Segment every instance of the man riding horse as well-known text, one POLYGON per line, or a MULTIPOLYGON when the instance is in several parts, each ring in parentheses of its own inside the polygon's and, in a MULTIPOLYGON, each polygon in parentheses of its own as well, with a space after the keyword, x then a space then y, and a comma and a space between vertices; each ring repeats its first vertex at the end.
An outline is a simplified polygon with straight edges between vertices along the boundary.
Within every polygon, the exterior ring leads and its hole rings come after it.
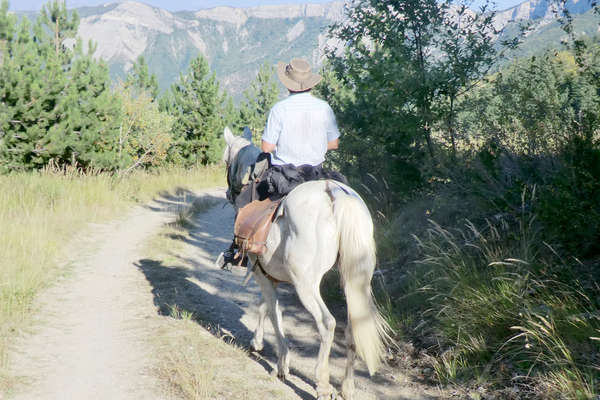
MULTIPOLYGON (((346 366, 340 392, 345 400, 352 400, 354 391, 354 366, 357 355, 365 362, 369 374, 374 374, 384 360, 387 347, 392 341, 389 335, 390 329, 375 304, 370 284, 377 263, 373 223, 368 207, 358 193, 341 181, 344 177, 323 171, 321 165, 328 150, 337 148, 339 135, 332 109, 324 102, 313 97, 308 91, 321 79, 311 72, 309 64, 301 60, 293 60, 288 64, 278 64, 278 77, 290 91, 290 96, 274 106, 270 113, 260 149, 252 143, 251 132, 246 128, 244 136, 236 136, 226 127, 223 138, 226 144, 223 155, 227 170, 228 198, 238 213, 233 235, 240 248, 240 261, 247 254, 249 267, 245 282, 252 276, 260 289, 261 296, 258 308, 258 322, 250 345, 259 352, 263 347, 265 317, 269 317, 275 333, 277 357, 276 375, 281 379, 288 379, 290 371, 290 352, 283 325, 282 313, 276 288, 282 282, 294 287, 300 301, 315 321, 320 338, 319 352, 315 372, 317 400, 334 400, 338 393, 330 383, 329 358, 335 334, 336 321, 320 295, 320 285, 324 274, 335 266, 338 270, 347 305, 347 320, 344 332, 346 347, 346 366)), ((230 260, 235 262, 232 246, 230 260)))
MULTIPOLYGON (((263 153, 258 158, 254 172, 254 176, 263 180, 259 185, 250 185, 236 195, 235 204, 239 210, 257 197, 281 197, 303 181, 319 179, 324 176, 322 165, 327 151, 338 149, 340 135, 333 110, 326 102, 311 95, 311 89, 321 81, 321 76, 312 72, 310 64, 302 59, 294 59, 289 63, 278 62, 277 71, 279 79, 289 92, 289 97, 275 104, 270 111, 262 139, 261 149, 263 153), (256 192, 258 186, 260 194, 256 192)), ((223 266, 241 261, 236 256, 235 243, 222 254, 223 266)), ((339 174, 332 177, 335 179, 345 181, 339 174)))

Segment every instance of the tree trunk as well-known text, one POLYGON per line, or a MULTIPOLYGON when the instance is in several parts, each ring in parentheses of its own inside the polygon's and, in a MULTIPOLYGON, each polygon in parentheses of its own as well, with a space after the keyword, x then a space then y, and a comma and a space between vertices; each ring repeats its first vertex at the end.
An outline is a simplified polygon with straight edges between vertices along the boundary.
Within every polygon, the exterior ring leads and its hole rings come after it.
POLYGON ((452 158, 456 160, 456 153, 457 153, 455 133, 454 124, 454 105, 455 95, 453 94, 451 95, 450 96, 450 106, 448 120, 448 129, 450 134, 452 149, 452 158))
POLYGON ((432 139, 431 138, 431 129, 428 123, 425 123, 425 125, 423 129, 424 133, 424 134, 428 148, 429 154, 432 161, 435 162, 435 156, 432 139))
POLYGON ((429 153, 431 159, 435 164, 435 155, 433 143, 431 136, 431 124, 430 126, 431 119, 430 102, 426 94, 423 98, 423 121, 424 119, 423 131, 426 141, 429 153))
POLYGON ((59 43, 59 24, 58 19, 57 17, 55 24, 55 48, 56 54, 58 57, 59 53, 59 43))

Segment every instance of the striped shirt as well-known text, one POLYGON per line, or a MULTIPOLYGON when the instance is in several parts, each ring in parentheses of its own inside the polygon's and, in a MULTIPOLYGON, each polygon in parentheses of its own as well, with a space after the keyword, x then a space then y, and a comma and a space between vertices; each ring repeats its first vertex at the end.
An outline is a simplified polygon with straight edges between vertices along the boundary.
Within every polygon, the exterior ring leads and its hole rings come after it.
POLYGON ((269 114, 267 124, 261 139, 271 144, 275 144, 276 148, 271 155, 272 165, 292 164, 298 166, 306 164, 313 165, 320 165, 325 159, 325 154, 327 150, 327 143, 336 139, 340 136, 333 111, 325 101, 315 98, 308 92, 291 95, 287 98, 275 104, 269 114))

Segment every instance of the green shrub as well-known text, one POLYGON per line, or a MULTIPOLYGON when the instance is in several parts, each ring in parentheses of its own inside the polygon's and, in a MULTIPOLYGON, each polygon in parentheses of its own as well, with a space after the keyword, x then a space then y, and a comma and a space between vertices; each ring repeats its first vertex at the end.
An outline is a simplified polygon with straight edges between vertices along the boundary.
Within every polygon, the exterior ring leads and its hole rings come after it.
POLYGON ((600 148, 596 145, 577 137, 563 153, 563 159, 564 167, 555 175, 551 178, 550 183, 542 187, 539 214, 542 221, 547 228, 548 239, 561 244, 566 251, 579 257, 590 257, 600 253, 600 148))

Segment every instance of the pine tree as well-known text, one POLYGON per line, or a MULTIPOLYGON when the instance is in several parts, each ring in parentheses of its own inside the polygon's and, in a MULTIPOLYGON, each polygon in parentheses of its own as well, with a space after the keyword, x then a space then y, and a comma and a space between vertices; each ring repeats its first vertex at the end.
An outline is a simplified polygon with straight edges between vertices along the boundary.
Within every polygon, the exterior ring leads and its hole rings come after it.
POLYGON ((255 135, 261 133, 264 129, 269 111, 276 101, 279 95, 279 91, 275 75, 275 68, 266 62, 259 70, 256 78, 244 93, 244 97, 245 101, 240 106, 240 118, 239 122, 241 126, 248 126, 255 135))
POLYGON ((0 70, 0 102, 6 105, 0 113, 0 127, 5 134, 0 146, 0 166, 1 170, 31 169, 40 168, 52 160, 59 164, 77 162, 80 166, 107 169, 118 169, 118 159, 116 152, 118 145, 118 130, 121 109, 110 90, 110 84, 107 66, 93 59, 94 46, 90 44, 88 54, 83 53, 81 40, 72 40, 77 29, 78 17, 73 13, 69 19, 64 2, 54 1, 47 5, 33 27, 26 18, 22 20, 18 33, 10 43, 10 57, 6 59, 0 70))
POLYGON ((52 122, 42 142, 48 156, 61 164, 74 160, 84 167, 92 167, 104 169, 118 169, 118 159, 116 154, 120 106, 111 92, 108 69, 103 63, 93 59, 94 46, 90 43, 88 52, 84 54, 81 41, 73 39, 79 24, 79 17, 75 11, 69 17, 65 2, 54 0, 44 7, 35 31, 40 36, 39 45, 40 53, 45 55, 46 73, 51 73, 57 77, 52 84, 53 90, 49 91, 54 108, 52 122), (67 39, 74 40, 72 47, 67 43, 67 39), (51 37, 42 34, 48 31, 52 33, 51 37))
POLYGON ((170 153, 171 160, 189 165, 197 163, 205 164, 215 162, 220 159, 222 144, 219 138, 222 133, 225 123, 223 112, 224 108, 225 96, 220 89, 214 73, 210 73, 208 64, 201 55, 192 61, 186 75, 182 75, 179 80, 172 86, 169 94, 162 103, 163 109, 176 118, 173 129, 174 145, 170 153))
POLYGON ((139 91, 145 91, 150 95, 153 100, 158 98, 159 91, 157 78, 155 74, 150 74, 149 71, 148 66, 143 56, 139 56, 132 68, 125 81, 125 88, 134 88, 139 91))
POLYGON ((0 100, 4 105, 3 114, 2 129, 5 133, 0 154, 3 169, 11 170, 36 167, 44 163, 44 154, 47 150, 39 141, 43 139, 47 130, 52 124, 55 118, 54 109, 56 98, 60 93, 60 87, 63 81, 62 76, 53 76, 49 71, 51 66, 39 55, 37 45, 31 38, 31 25, 25 17, 21 22, 15 43, 10 43, 11 55, 4 61, 0 75, 0 100))
POLYGON ((12 39, 16 23, 16 16, 8 14, 8 9, 9 5, 8 0, 1 0, 0 3, 0 65, 2 65, 5 54, 8 50, 8 45, 12 39))
MULTIPOLYGON (((41 13, 39 19, 40 23, 51 33, 51 36, 40 36, 40 38, 50 42, 57 57, 67 55, 70 53, 64 51, 67 45, 66 40, 75 38, 79 24, 79 17, 77 11, 72 11, 70 18, 66 5, 66 1, 52 0, 42 7, 41 13)), ((66 64, 70 61, 69 57, 65 57, 66 64)))
POLYGON ((241 131, 245 125, 242 123, 240 115, 240 109, 235 105, 232 97, 228 95, 224 103, 223 110, 223 114, 225 125, 229 127, 235 131, 241 131))
POLYGON ((92 54, 86 54, 78 53, 73 63, 61 98, 57 106, 61 116, 49 130, 47 136, 53 157, 59 159, 61 163, 68 163, 73 158, 82 166, 111 170, 118 169, 121 165, 118 155, 118 134, 121 117, 121 104, 118 98, 111 92, 108 68, 105 64, 93 59, 92 54))
POLYGON ((8 14, 8 0, 1 0, 0 3, 0 172, 2 168, 2 155, 6 149, 7 133, 10 122, 10 114, 6 100, 3 94, 7 91, 3 84, 5 80, 4 75, 5 75, 4 60, 9 58, 9 45, 12 40, 15 28, 15 19, 8 14))

